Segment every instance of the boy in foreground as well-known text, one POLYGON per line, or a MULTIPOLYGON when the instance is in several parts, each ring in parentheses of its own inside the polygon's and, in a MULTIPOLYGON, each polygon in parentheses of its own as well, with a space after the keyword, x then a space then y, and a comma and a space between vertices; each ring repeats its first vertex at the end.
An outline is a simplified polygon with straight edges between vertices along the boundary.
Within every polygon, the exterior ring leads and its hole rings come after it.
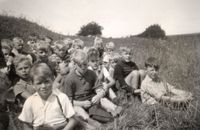
POLYGON ((66 95, 60 92, 59 93, 52 90, 53 79, 53 75, 51 70, 46 63, 41 63, 34 65, 31 70, 31 76, 36 92, 26 100, 19 118, 23 123, 24 125, 24 130, 62 130, 72 130, 75 124, 75 120, 73 117, 75 113, 74 111, 71 103, 66 95))

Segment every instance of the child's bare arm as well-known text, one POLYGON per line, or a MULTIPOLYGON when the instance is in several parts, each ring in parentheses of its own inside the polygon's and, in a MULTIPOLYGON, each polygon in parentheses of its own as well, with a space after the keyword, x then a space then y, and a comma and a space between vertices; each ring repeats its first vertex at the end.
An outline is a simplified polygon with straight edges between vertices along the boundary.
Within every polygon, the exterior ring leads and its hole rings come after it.
POLYGON ((111 76, 108 71, 105 67, 102 68, 102 72, 105 77, 106 79, 107 77, 108 83, 105 82, 103 86, 104 89, 107 90, 115 84, 115 81, 111 76))
POLYGON ((107 90, 115 84, 115 80, 110 76, 108 77, 107 77, 109 81, 109 83, 105 83, 103 86, 104 89, 107 90))
POLYGON ((69 121, 63 130, 73 130, 73 129, 77 123, 77 121, 73 118, 75 117, 71 117, 69 120, 69 121))
POLYGON ((97 94, 93 97, 91 101, 92 103, 93 104, 98 103, 102 97, 103 98, 105 95, 105 91, 106 90, 102 89, 101 90, 97 92, 97 94))
POLYGON ((90 107, 92 104, 92 102, 88 100, 83 101, 79 101, 75 100, 73 102, 74 106, 78 106, 86 108, 90 107))
POLYGON ((31 124, 23 122, 23 129, 26 130, 33 130, 33 128, 31 124))
POLYGON ((173 86, 168 83, 167 84, 168 90, 175 96, 169 97, 171 98, 171 102, 184 102, 191 101, 193 99, 192 94, 192 93, 184 91, 184 90, 177 89, 173 86))

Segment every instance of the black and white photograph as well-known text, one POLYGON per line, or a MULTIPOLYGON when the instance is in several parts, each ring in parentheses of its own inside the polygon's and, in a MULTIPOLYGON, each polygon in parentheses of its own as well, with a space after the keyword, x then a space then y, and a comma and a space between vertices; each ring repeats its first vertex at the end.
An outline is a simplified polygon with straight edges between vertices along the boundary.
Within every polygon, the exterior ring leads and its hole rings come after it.
POLYGON ((0 130, 200 130, 200 94, 200 0, 0 0, 0 130))

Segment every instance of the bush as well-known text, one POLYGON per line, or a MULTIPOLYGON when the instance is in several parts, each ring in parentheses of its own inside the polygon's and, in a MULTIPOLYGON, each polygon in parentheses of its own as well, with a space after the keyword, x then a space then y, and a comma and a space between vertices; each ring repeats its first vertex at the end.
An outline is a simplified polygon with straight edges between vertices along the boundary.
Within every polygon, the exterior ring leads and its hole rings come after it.
POLYGON ((90 36, 102 35, 102 31, 103 27, 94 22, 91 22, 86 25, 83 25, 77 35, 82 36, 89 36, 92 35, 90 36))
POLYGON ((158 39, 161 38, 162 39, 166 37, 165 31, 162 29, 161 29, 160 25, 156 24, 149 26, 144 32, 138 35, 139 37, 152 38, 158 39))

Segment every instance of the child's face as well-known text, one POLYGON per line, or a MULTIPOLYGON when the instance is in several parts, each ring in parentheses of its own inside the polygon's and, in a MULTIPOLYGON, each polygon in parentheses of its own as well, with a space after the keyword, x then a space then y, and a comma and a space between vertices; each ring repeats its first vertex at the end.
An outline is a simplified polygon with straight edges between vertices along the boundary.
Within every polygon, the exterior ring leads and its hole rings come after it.
POLYGON ((115 60, 111 60, 110 62, 110 66, 113 68, 115 68, 116 63, 117 64, 115 60))
POLYGON ((128 52, 125 51, 121 53, 123 59, 127 62, 129 62, 131 59, 131 54, 132 53, 128 52))
POLYGON ((35 75, 33 78, 33 83, 35 87, 36 90, 41 97, 43 99, 47 99, 50 95, 52 93, 52 89, 53 79, 51 77, 43 75, 35 75))
POLYGON ((44 41, 48 43, 51 43, 52 41, 50 38, 46 37, 45 37, 44 41))
POLYGON ((48 57, 48 51, 44 49, 40 49, 39 48, 38 53, 39 58, 43 59, 47 59, 48 57))
POLYGON ((98 65, 99 61, 98 58, 91 58, 88 63, 89 66, 92 67, 93 70, 97 70, 98 69, 98 65))
POLYGON ((23 49, 23 41, 19 40, 15 42, 14 43, 15 50, 16 48, 19 52, 20 51, 23 49))
POLYGON ((96 44, 96 48, 102 48, 102 42, 97 42, 96 44))
POLYGON ((35 49, 36 45, 36 41, 32 40, 28 41, 27 44, 32 48, 30 49, 35 49))
POLYGON ((156 81, 158 78, 158 69, 159 68, 155 67, 148 66, 147 69, 147 74, 152 80, 156 81))
POLYGON ((29 78, 29 74, 31 66, 30 65, 28 62, 29 61, 22 61, 21 64, 20 62, 16 68, 16 73, 20 78, 25 79, 29 78))
POLYGON ((8 62, 10 51, 7 49, 2 49, 3 54, 6 62, 8 62))
POLYGON ((80 74, 84 74, 87 70, 88 66, 88 61, 86 61, 88 60, 84 61, 81 63, 75 63, 76 67, 76 69, 80 74))
POLYGON ((58 52, 55 52, 58 56, 63 57, 65 56, 65 50, 64 52, 63 48, 61 48, 56 51, 58 52))

